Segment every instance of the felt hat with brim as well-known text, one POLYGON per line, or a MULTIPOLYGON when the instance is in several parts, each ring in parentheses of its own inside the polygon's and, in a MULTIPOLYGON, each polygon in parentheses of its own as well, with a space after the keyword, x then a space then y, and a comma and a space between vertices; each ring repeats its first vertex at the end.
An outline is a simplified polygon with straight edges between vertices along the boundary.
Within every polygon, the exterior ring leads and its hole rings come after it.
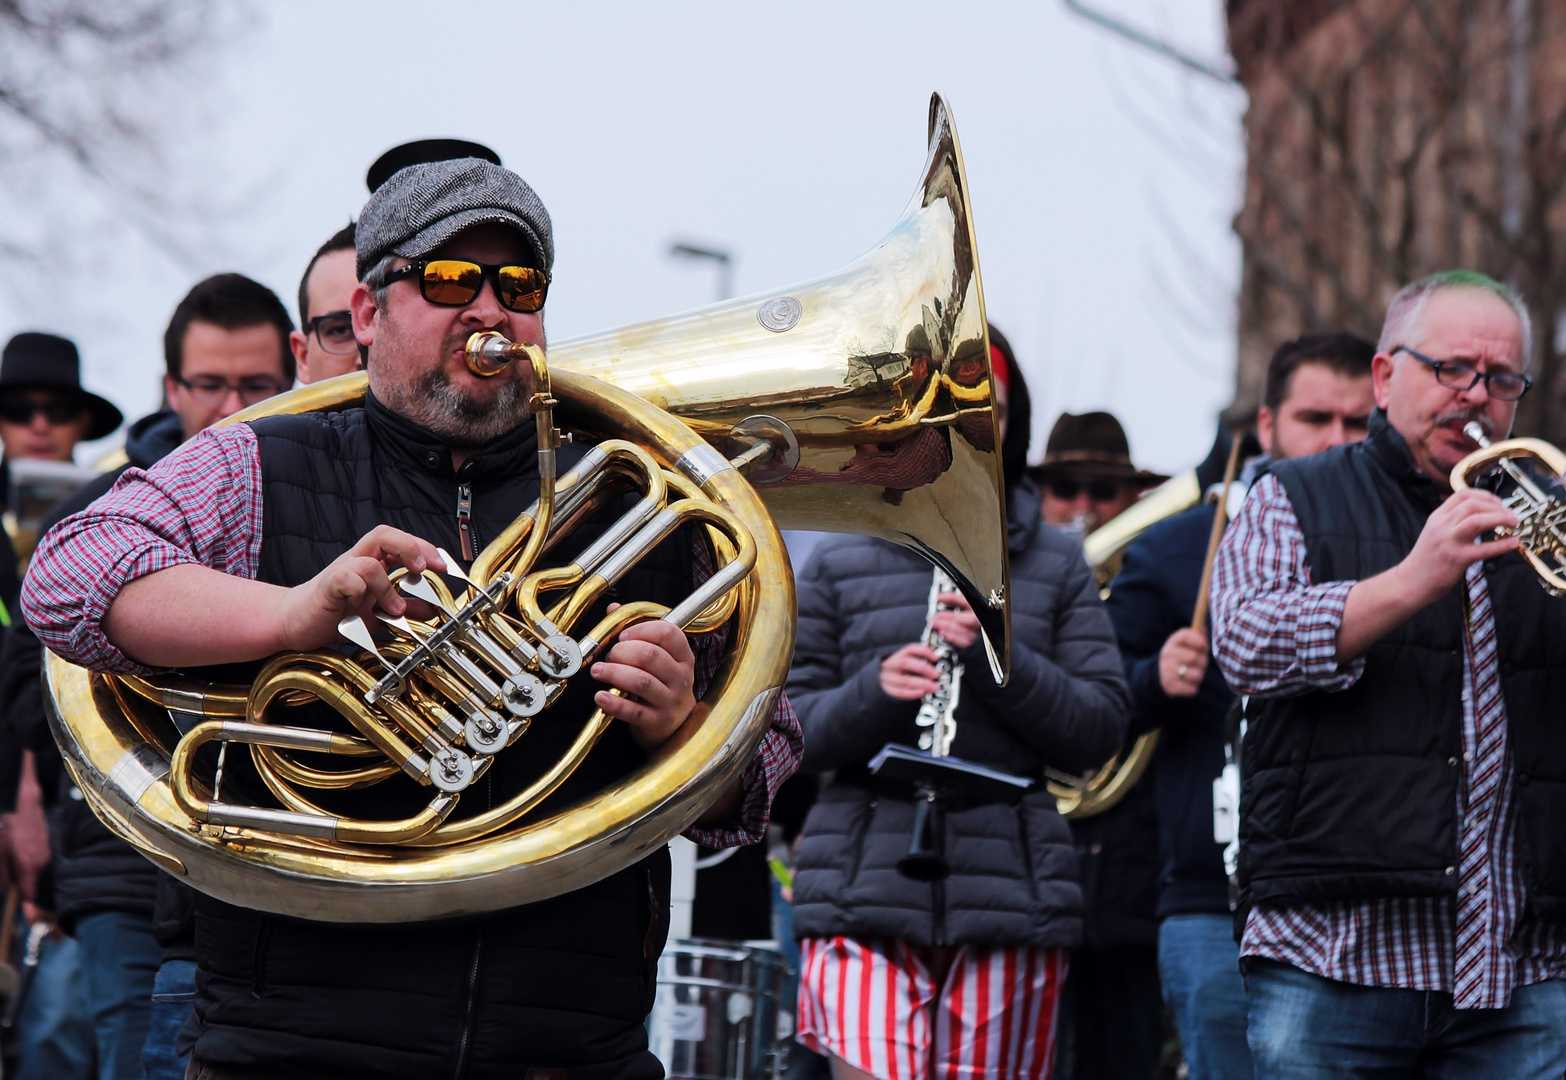
POLYGON ((90 441, 107 436, 120 426, 124 416, 112 403, 83 389, 80 380, 80 360, 77 348, 69 339, 46 333, 25 332, 16 335, 6 344, 0 358, 0 398, 17 391, 38 389, 77 398, 90 413, 92 422, 85 438, 90 441))
POLYGON ((1030 476, 1041 482, 1062 475, 1125 480, 1141 487, 1150 487, 1165 482, 1169 476, 1136 468, 1131 460, 1127 437, 1119 421, 1110 413, 1099 411, 1080 414, 1062 413, 1049 435, 1044 460, 1028 469, 1030 476))

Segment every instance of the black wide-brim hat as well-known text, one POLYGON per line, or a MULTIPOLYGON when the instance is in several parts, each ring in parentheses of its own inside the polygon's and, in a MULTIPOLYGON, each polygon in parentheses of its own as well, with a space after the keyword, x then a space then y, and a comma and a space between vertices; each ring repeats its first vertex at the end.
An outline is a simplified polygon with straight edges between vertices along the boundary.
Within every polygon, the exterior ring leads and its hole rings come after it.
POLYGON ((80 356, 74 343, 62 337, 41 332, 25 332, 16 335, 7 343, 0 357, 0 396, 16 390, 41 389, 76 397, 88 410, 93 421, 84 439, 91 440, 106 437, 123 423, 123 413, 107 400, 82 388, 80 380, 80 356))

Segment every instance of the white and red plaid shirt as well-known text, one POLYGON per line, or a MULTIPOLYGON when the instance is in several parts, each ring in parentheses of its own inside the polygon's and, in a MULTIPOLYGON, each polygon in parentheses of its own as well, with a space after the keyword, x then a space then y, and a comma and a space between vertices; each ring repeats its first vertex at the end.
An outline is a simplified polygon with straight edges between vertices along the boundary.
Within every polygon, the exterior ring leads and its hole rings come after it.
MULTIPOLYGON (((1280 961, 1325 978, 1361 985, 1450 992, 1458 1009, 1507 1007, 1514 987, 1566 976, 1566 936, 1529 916, 1515 855, 1515 805, 1505 706, 1500 689, 1494 614, 1481 564, 1474 563, 1466 575, 1468 610, 1462 698, 1463 781, 1458 790, 1459 842, 1456 897, 1382 899, 1254 908, 1242 933, 1241 954, 1280 961)), ((1335 660, 1336 640, 1352 581, 1311 584, 1302 530, 1280 481, 1267 475, 1253 489, 1219 550, 1212 593, 1213 654, 1232 688, 1240 694, 1279 698, 1309 691, 1339 691, 1353 685, 1364 672, 1363 656, 1341 666, 1335 660)))
MULTIPOLYGON (((95 671, 145 674, 151 672, 109 642, 101 623, 119 591, 132 580, 177 565, 193 563, 252 580, 259 570, 263 506, 258 442, 251 427, 241 424, 204 432, 147 470, 127 469, 111 491, 86 510, 63 521, 45 537, 33 557, 23 588, 23 606, 28 622, 45 645, 68 660, 95 671)), ((769 730, 742 775, 743 800, 739 820, 731 827, 693 827, 686 836, 713 849, 760 842, 764 838, 773 797, 784 781, 797 770, 803 752, 800 724, 786 696, 780 696, 769 730)), ((717 670, 728 635, 723 631, 693 637, 698 697, 717 670)), ((711 555, 703 544, 693 545, 696 581, 712 574, 711 555)))

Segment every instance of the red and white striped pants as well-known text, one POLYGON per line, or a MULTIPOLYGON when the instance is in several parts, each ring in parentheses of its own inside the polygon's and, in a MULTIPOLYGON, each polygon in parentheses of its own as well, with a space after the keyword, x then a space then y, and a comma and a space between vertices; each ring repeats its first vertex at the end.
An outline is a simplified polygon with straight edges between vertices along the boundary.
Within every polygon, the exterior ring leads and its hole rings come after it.
POLYGON ((944 949, 918 949, 896 939, 807 938, 802 941, 798 1040, 818 1053, 834 1055, 882 1080, 976 1080, 980 1078, 1049 1078, 1055 1054, 1055 1018, 1068 960, 1068 950, 1010 946, 960 946, 944 949))

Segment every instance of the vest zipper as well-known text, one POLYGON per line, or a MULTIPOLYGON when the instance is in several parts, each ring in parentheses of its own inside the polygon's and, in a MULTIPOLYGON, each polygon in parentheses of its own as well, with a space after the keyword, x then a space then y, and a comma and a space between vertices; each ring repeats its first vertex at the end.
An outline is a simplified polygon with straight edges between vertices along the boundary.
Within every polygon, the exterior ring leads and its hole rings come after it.
POLYGON ((468 982, 462 1012, 462 1025, 459 1032, 456 1059, 451 1075, 454 1080, 460 1080, 464 1072, 471 1038, 476 1001, 482 944, 482 929, 476 931, 468 982))
POLYGON ((461 547, 461 558, 469 563, 476 558, 476 544, 473 536, 471 520, 471 507, 472 499, 471 484, 463 483, 458 486, 457 499, 457 522, 461 547))

